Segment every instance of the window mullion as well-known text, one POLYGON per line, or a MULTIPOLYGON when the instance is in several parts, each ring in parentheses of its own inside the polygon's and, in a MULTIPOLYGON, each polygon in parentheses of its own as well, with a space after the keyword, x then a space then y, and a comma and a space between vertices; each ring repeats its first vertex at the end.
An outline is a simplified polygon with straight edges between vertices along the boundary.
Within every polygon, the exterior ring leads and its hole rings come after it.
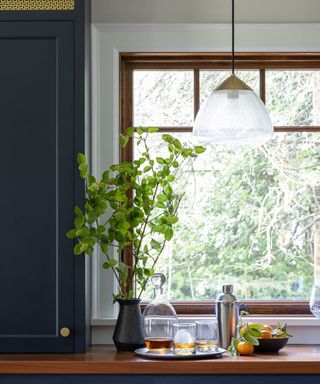
POLYGON ((264 104, 265 102, 266 104, 266 91, 265 74, 265 69, 261 69, 259 70, 260 88, 260 97, 264 104))
MULTIPOLYGON (((127 68, 125 62, 121 62, 121 74, 120 97, 121 114, 120 115, 120 133, 125 134, 127 128, 133 125, 133 68, 127 68)), ((122 252, 120 256, 121 261, 130 267, 128 273, 130 282, 132 283, 127 286, 127 291, 135 289, 134 284, 132 280, 132 270, 134 263, 132 250, 132 246, 127 246, 122 252)), ((126 148, 120 147, 120 161, 126 161, 130 162, 133 161, 133 147, 134 145, 132 137, 126 148)), ((133 193, 131 189, 127 192, 130 199, 133 193)))
POLYGON ((199 69, 194 69, 194 118, 196 118, 200 105, 200 73, 199 69))

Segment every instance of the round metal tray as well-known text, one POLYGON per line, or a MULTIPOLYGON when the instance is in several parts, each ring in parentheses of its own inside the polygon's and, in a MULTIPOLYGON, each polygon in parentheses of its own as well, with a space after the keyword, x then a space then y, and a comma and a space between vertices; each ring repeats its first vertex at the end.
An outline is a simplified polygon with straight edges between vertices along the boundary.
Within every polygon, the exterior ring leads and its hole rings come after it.
POLYGON ((150 352, 147 348, 140 348, 136 350, 135 349, 135 353, 140 356, 146 358, 156 359, 169 360, 167 359, 176 360, 187 360, 204 359, 208 359, 220 357, 222 354, 226 352, 226 350, 218 347, 216 351, 204 352, 198 352, 197 350, 195 354, 185 355, 176 355, 171 351, 166 352, 162 353, 154 353, 150 352))

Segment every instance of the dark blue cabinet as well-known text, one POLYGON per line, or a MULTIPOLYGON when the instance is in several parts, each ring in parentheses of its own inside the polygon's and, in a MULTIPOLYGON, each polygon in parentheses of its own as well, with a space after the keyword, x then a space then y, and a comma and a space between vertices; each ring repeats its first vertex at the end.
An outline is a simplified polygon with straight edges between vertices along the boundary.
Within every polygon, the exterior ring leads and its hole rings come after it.
POLYGON ((0 228, 1 255, 0 260, 0 352, 85 352, 88 341, 88 305, 86 298, 87 283, 84 256, 75 259, 72 251, 73 243, 65 237, 66 231, 72 227, 73 215, 73 206, 83 200, 83 186, 78 178, 75 162, 76 152, 84 151, 85 107, 85 1, 76 1, 76 10, 68 12, 0 12, 0 133, 0 167, 1 171, 0 208, 1 215, 0 228), (61 328, 68 328, 71 332, 67 338, 60 335, 61 328))

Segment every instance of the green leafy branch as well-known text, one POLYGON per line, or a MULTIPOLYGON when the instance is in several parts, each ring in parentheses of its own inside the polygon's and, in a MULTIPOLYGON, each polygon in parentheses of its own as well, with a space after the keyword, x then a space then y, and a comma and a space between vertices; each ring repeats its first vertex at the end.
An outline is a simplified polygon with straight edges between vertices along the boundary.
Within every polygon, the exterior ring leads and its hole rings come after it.
POLYGON ((282 324, 278 322, 277 325, 276 330, 275 328, 272 332, 272 336, 277 338, 281 338, 292 337, 292 335, 288 334, 287 331, 287 322, 285 322, 282 324))
POLYGON ((85 253, 92 256, 95 245, 99 246, 106 259, 103 264, 103 268, 112 270, 116 277, 118 284, 118 291, 114 296, 114 300, 140 297, 149 279, 153 274, 157 262, 164 249, 166 242, 171 240, 174 234, 174 226, 178 221, 178 210, 182 195, 174 190, 174 183, 177 173, 185 161, 191 161, 206 150, 201 146, 185 146, 176 138, 168 134, 162 134, 162 140, 166 147, 167 154, 163 157, 151 155, 151 150, 148 145, 148 135, 158 132, 158 128, 128 128, 125 135, 120 135, 120 143, 123 148, 132 140, 136 140, 138 148, 142 148, 140 157, 131 162, 123 162, 110 166, 102 175, 100 181, 88 172, 88 165, 86 157, 80 153, 77 157, 80 175, 85 181, 86 200, 84 208, 75 207, 74 228, 67 232, 67 237, 75 240, 74 255, 85 253), (121 257, 125 250, 131 252, 134 263, 126 264, 121 257), (114 256, 113 250, 118 253, 114 256))

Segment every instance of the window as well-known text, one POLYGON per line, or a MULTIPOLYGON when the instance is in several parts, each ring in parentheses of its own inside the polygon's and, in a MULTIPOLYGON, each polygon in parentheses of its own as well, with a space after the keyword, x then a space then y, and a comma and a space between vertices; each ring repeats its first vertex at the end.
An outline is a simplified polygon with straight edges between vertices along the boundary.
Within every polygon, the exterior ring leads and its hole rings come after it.
MULTIPOLYGON (((185 195, 179 214, 180 220, 175 229, 175 237, 167 246, 157 269, 167 275, 167 295, 180 313, 212 313, 212 302, 223 283, 230 282, 234 283, 239 298, 246 300, 250 313, 264 313, 305 314, 309 313, 307 301, 320 263, 320 54, 257 54, 238 54, 239 76, 255 90, 266 104, 275 125, 276 138, 262 147, 242 147, 208 146, 206 153, 199 158, 192 169, 185 169, 177 181, 177 186, 185 195)), ((171 132, 184 142, 192 140, 191 127, 199 107, 216 85, 229 75, 229 56, 224 54, 135 54, 126 53, 121 56, 121 126, 123 130, 129 126, 159 126, 159 133, 152 135, 149 145, 161 154, 161 132, 171 132)), ((130 148, 122 154, 122 158, 129 160, 134 158, 137 149, 134 142, 130 148)), ((146 291, 145 299, 150 298, 151 292, 146 291)))

